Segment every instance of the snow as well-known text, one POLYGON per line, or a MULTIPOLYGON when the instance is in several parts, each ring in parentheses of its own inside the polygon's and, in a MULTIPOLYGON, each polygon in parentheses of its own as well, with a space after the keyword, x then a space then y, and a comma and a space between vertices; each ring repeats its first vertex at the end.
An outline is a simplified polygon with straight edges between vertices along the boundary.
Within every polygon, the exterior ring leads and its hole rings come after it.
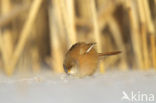
MULTIPOLYGON (((23 76, 25 75, 18 75, 11 77, 5 77, 7 76, 1 74, 0 77, 0 99, 1 103, 131 103, 130 101, 126 100, 120 100, 123 96, 122 92, 125 91, 129 95, 132 91, 136 93, 141 93, 152 94, 156 96, 156 72, 154 71, 143 72, 141 71, 127 71, 123 72, 119 71, 108 71, 107 73, 103 74, 96 73, 95 75, 90 77, 80 78, 69 77, 64 74, 57 75, 50 72, 43 72, 39 74, 35 75, 36 74, 29 75, 23 76)), ((155 101, 153 102, 149 102, 152 103, 156 103, 156 97, 155 99, 154 97, 155 101)), ((144 102, 137 102, 139 103, 149 103, 148 102, 144 102)))

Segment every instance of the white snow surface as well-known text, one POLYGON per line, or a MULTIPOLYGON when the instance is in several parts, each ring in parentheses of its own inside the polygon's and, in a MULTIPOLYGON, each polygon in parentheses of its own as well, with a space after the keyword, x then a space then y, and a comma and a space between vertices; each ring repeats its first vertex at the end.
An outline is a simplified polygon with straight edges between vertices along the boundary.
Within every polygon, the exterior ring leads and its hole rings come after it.
POLYGON ((37 75, 33 74, 25 76, 18 75, 10 77, 5 76, 4 74, 0 74, 0 103, 132 103, 131 101, 125 100, 122 101, 121 99, 123 95, 122 92, 125 91, 129 95, 132 91, 136 93, 140 93, 153 94, 155 97, 155 101, 153 102, 146 101, 138 102, 132 102, 135 103, 156 103, 156 73, 155 71, 142 72, 143 71, 110 71, 103 74, 96 73, 95 75, 89 77, 81 78, 68 77, 67 75, 63 74, 57 75, 50 72, 43 72, 37 75))

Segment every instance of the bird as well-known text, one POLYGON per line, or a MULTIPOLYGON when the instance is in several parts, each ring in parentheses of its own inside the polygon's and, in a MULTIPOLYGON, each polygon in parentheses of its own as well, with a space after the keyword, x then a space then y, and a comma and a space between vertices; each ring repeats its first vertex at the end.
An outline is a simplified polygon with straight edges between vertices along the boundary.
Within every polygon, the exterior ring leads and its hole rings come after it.
POLYGON ((78 77, 82 78, 80 77, 90 76, 94 74, 98 66, 98 63, 101 57, 109 56, 114 55, 116 55, 122 52, 120 51, 108 52, 102 53, 98 53, 95 48, 94 49, 96 43, 92 43, 78 42, 71 46, 71 48, 66 52, 63 63, 63 67, 66 74, 78 77))

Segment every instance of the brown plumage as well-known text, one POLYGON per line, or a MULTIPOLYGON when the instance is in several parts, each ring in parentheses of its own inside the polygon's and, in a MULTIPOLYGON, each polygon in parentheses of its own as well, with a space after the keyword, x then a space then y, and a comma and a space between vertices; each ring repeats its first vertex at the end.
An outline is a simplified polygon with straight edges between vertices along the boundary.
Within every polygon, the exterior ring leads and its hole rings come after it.
POLYGON ((94 48, 95 43, 88 43, 80 42, 75 44, 69 49, 70 50, 66 53, 63 65, 64 69, 67 74, 70 74, 75 76, 82 77, 86 76, 91 75, 96 71, 99 59, 100 58, 104 56, 106 56, 115 55, 120 53, 120 51, 111 52, 101 53, 97 53, 95 49, 94 48))

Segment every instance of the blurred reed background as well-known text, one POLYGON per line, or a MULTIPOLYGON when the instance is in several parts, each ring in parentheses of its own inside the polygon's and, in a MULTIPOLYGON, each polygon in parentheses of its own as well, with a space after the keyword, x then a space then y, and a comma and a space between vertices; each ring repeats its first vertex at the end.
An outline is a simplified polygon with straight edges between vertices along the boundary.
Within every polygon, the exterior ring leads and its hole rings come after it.
POLYGON ((122 70, 134 69, 145 70, 156 69, 156 0, 0 0, 0 66, 1 72, 11 75, 18 71, 25 72, 29 70, 38 73, 42 69, 49 68, 55 72, 62 73, 63 69, 62 64, 64 56, 66 52, 74 43, 82 41, 85 42, 97 42, 96 48, 98 52, 105 52, 117 50, 121 50, 123 54, 116 56, 108 57, 103 60, 100 64, 99 69, 102 74, 107 70, 113 69, 122 70))

